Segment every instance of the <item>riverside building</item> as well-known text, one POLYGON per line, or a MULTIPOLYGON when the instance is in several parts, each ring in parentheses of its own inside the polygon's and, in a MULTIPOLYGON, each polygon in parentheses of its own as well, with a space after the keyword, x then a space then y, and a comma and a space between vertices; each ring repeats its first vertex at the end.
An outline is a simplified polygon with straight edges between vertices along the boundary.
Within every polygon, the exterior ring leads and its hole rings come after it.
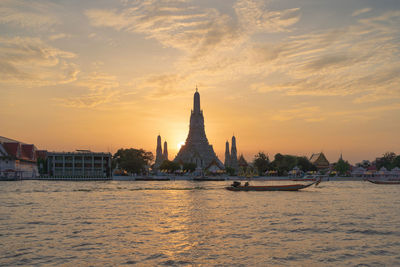
POLYGON ((0 136, 0 177, 9 178, 19 179, 23 179, 34 178, 38 176, 38 171, 36 153, 37 149, 34 144, 28 144, 18 141, 4 137, 0 136))
POLYGON ((50 177, 57 177, 98 178, 104 178, 111 177, 111 153, 96 152, 92 152, 88 150, 78 150, 74 152, 48 152, 47 159, 48 173, 50 177))

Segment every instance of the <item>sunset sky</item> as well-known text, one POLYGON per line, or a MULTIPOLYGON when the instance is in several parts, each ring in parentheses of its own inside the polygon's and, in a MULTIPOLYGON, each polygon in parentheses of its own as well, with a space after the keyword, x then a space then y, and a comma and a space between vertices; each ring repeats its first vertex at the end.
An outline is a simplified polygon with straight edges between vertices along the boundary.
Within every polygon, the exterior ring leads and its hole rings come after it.
POLYGON ((40 149, 63 151, 86 149, 115 152, 119 148, 136 147, 155 152, 157 135, 168 141, 170 160, 176 155, 178 144, 186 140, 196 84, 199 90, 208 139, 223 162, 225 141, 235 134, 237 138, 238 153, 251 160, 256 152, 263 151, 272 158, 276 152, 309 156, 313 153, 323 151, 331 162, 336 161, 340 154, 352 163, 367 159, 371 160, 387 151, 400 152, 400 0, 279 0, 272 1, 232 0, 166 0, 120 1, 98 0, 38 1, 0 0, 0 135, 36 145, 40 149))

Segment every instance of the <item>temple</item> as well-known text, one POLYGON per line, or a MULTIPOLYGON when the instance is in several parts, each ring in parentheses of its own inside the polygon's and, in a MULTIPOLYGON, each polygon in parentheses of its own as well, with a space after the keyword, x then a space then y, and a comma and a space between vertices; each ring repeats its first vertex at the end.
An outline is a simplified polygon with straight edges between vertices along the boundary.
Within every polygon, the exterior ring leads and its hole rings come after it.
POLYGON ((318 170, 324 169, 328 169, 330 165, 329 161, 326 158, 323 152, 319 152, 321 153, 314 153, 310 158, 310 162, 316 166, 318 170))
POLYGON ((236 138, 233 134, 232 138, 231 149, 231 154, 229 151, 229 143, 230 142, 226 141, 225 160, 225 167, 229 167, 232 168, 237 172, 239 168, 238 160, 237 156, 236 139, 236 138))
POLYGON ((211 167, 215 168, 224 169, 224 166, 220 160, 219 160, 214 151, 212 145, 209 144, 205 131, 204 122, 203 112, 200 107, 200 95, 196 87, 196 91, 194 95, 193 109, 191 112, 190 120, 189 133, 185 143, 180 149, 174 161, 181 164, 188 163, 195 163, 198 169, 205 170, 209 169, 211 167))
POLYGON ((162 136, 158 135, 157 140, 156 157, 154 167, 154 169, 158 169, 162 163, 166 160, 168 160, 168 156, 167 143, 165 140, 164 145, 164 151, 162 150, 161 141, 161 137, 162 136))

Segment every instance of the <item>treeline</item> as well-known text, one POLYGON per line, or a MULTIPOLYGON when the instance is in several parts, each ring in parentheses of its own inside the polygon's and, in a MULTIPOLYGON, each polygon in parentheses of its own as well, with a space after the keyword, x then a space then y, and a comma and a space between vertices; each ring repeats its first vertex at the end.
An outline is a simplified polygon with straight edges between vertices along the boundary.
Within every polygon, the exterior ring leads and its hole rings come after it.
POLYGON ((400 169, 400 155, 397 155, 393 152, 386 152, 382 157, 377 159, 376 164, 377 169, 382 169, 380 168, 384 167, 389 170, 394 169, 392 168, 399 167, 400 169))
MULTIPOLYGON (((272 161, 269 158, 264 152, 260 152, 254 156, 252 163, 248 164, 242 155, 239 158, 239 172, 244 173, 250 171, 255 172, 262 177, 268 171, 275 171, 277 176, 285 176, 296 167, 305 173, 311 171, 317 171, 317 168, 304 156, 284 155, 278 152, 272 161)), ((125 149, 120 148, 112 157, 112 168, 115 169, 117 167, 129 173, 144 174, 151 168, 154 158, 153 153, 140 149, 131 148, 125 149)), ((397 155, 393 152, 386 152, 381 158, 377 158, 375 165, 378 170, 384 167, 389 170, 400 166, 400 155, 397 155)), ((349 162, 341 158, 335 163, 333 163, 333 169, 339 175, 350 175, 351 166, 349 162)), ((179 164, 173 161, 165 160, 158 169, 171 173, 181 169, 179 164)), ((182 166, 182 170, 186 172, 193 172, 196 168, 195 163, 186 163, 182 166)), ((373 164, 368 161, 364 161, 356 165, 366 168, 373 164)), ((225 172, 231 175, 235 175, 239 174, 234 169, 227 167, 225 172)))
POLYGON ((123 149, 121 148, 113 155, 112 160, 112 169, 118 168, 125 171, 129 173, 141 174, 145 174, 154 158, 153 153, 140 149, 131 148, 127 149, 123 149))
POLYGON ((270 161, 268 156, 264 152, 260 152, 256 154, 253 160, 253 165, 257 171, 258 175, 264 175, 268 171, 276 171, 278 176, 286 175, 297 166, 301 171, 305 172, 312 171, 316 171, 317 169, 305 156, 283 155, 279 153, 276 154, 273 161, 270 161))

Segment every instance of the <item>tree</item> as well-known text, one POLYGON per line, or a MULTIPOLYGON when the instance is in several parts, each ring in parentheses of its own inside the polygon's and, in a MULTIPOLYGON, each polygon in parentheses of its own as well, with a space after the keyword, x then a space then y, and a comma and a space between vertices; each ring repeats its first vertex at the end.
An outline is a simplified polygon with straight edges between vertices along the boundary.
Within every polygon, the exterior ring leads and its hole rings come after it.
POLYGON ((376 165, 378 169, 384 167, 389 170, 395 167, 397 160, 396 154, 393 152, 386 152, 381 158, 377 159, 376 165))
POLYGON ((170 172, 174 172, 179 169, 180 169, 180 165, 177 163, 173 161, 165 160, 164 160, 160 166, 160 170, 164 170, 170 172))
POLYGON ((235 169, 231 167, 229 167, 229 166, 225 168, 226 172, 229 176, 234 176, 235 174, 235 169))
POLYGON ((285 175, 296 166, 297 160, 296 161, 296 156, 288 155, 283 155, 279 153, 275 155, 275 158, 271 165, 274 169, 278 171, 278 175, 285 175))
POLYGON ((345 175, 350 171, 350 165, 348 161, 344 161, 341 157, 335 165, 334 169, 340 176, 344 176, 345 175))
POLYGON ((371 166, 371 162, 368 160, 364 160, 361 162, 356 164, 356 167, 361 167, 365 169, 369 168, 371 166))
POLYGON ((254 157, 253 164, 257 171, 260 176, 264 174, 267 170, 270 164, 270 162, 268 157, 264 152, 260 152, 254 157))
POLYGON ((296 165, 304 172, 312 171, 316 171, 317 170, 316 166, 311 163, 308 159, 307 157, 297 157, 297 163, 296 165))
POLYGON ((304 172, 317 170, 317 168, 305 157, 301 157, 290 155, 283 155, 279 153, 277 153, 274 158, 274 160, 270 165, 269 169, 272 169, 277 171, 279 176, 280 175, 285 175, 296 166, 297 166, 304 172))
POLYGON ((134 173, 138 174, 146 172, 147 167, 154 158, 152 152, 148 152, 142 149, 128 148, 130 149, 124 149, 120 148, 113 156, 113 161, 122 169, 130 173, 134 173))
POLYGON ((399 155, 395 157, 393 161, 393 167, 399 167, 400 169, 400 155, 399 155))
POLYGON ((194 172, 197 166, 195 163, 185 163, 184 162, 183 167, 182 169, 185 171, 190 172, 194 172))

